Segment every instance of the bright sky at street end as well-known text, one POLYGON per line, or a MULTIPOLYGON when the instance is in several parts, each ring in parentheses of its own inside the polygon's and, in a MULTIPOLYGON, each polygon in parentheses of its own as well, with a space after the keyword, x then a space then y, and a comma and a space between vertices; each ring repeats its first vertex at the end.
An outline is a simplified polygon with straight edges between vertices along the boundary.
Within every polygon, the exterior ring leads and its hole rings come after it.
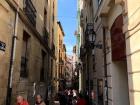
POLYGON ((64 30, 65 33, 64 42, 66 45, 67 53, 68 55, 72 55, 73 46, 76 44, 76 38, 74 34, 74 33, 77 28, 77 0, 58 0, 58 21, 60 21, 64 30))

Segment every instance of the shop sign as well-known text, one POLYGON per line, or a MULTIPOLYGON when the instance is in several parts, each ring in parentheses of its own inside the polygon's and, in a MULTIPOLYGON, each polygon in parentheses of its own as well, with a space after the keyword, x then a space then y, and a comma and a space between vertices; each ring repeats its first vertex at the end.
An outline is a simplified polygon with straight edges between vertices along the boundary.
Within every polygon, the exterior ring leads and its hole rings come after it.
POLYGON ((6 44, 4 42, 0 41, 0 49, 1 51, 5 51, 6 47, 6 44))

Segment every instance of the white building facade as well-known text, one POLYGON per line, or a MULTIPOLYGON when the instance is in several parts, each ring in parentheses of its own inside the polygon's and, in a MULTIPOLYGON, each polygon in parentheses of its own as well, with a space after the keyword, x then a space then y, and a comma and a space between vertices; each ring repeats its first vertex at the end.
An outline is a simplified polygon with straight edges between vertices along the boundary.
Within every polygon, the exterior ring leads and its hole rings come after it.
MULTIPOLYGON (((102 44, 102 49, 101 49, 94 47, 94 54, 91 54, 95 56, 90 60, 88 56, 91 56, 89 51, 88 53, 86 47, 86 54, 82 54, 83 50, 82 49, 81 55, 82 53, 81 57, 86 56, 83 58, 86 63, 83 62, 83 70, 86 70, 85 74, 83 81, 86 80, 86 75, 88 75, 89 76, 88 81, 90 87, 92 87, 92 83, 93 85, 93 89, 95 93, 95 97, 94 101, 96 105, 139 105, 140 103, 138 99, 140 99, 140 84, 138 81, 140 76, 139 67, 140 69, 139 62, 139 51, 140 47, 139 42, 140 37, 139 36, 139 21, 140 13, 139 15, 140 8, 139 10, 140 1, 138 0, 134 0, 133 2, 130 0, 82 0, 84 5, 83 4, 83 9, 80 13, 84 16, 81 19, 80 23, 82 23, 83 30, 80 35, 81 35, 81 39, 85 40, 86 39, 85 26, 89 23, 93 23, 94 25, 94 30, 96 33, 96 40, 95 44, 102 44), (87 70, 91 71, 91 70, 95 71, 93 73, 87 72, 87 70), (93 18, 91 18, 91 14, 93 14, 93 18), (84 63, 86 67, 84 69, 84 63), (86 74, 86 73, 90 73, 90 75, 86 74), (93 80, 93 83, 89 81, 90 81, 93 80), (89 64, 87 63, 90 62, 89 64)), ((88 85, 84 84, 83 83, 83 88, 88 85)), ((85 44, 84 42, 83 45, 81 43, 82 48, 85 44)), ((91 93, 91 88, 89 89, 91 93)))

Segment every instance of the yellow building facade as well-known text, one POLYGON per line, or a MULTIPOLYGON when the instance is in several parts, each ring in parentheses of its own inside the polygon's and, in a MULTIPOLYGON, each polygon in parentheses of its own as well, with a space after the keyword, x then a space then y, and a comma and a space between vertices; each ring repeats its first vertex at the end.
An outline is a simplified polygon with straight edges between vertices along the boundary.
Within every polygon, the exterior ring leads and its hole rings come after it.
POLYGON ((65 34, 62 26, 60 21, 58 21, 57 24, 57 44, 58 42, 57 47, 57 51, 56 55, 57 59, 57 64, 56 62, 57 66, 57 78, 56 76, 57 80, 57 93, 59 91, 62 85, 61 86, 61 82, 64 77, 65 64, 66 58, 66 48, 64 42, 64 36, 65 34))
POLYGON ((3 0, 5 1, 0 1, 0 27, 1 33, 0 37, 1 47, 2 45, 0 52, 0 105, 4 105, 8 103, 5 102, 10 102, 15 103, 15 97, 18 95, 22 95, 25 97, 24 98, 28 99, 30 103, 33 103, 34 98, 33 98, 35 94, 40 94, 44 97, 42 98, 47 98, 48 94, 48 86, 52 86, 51 85, 49 77, 52 77, 52 71, 54 70, 53 66, 51 66, 55 61, 55 55, 54 53, 55 49, 54 36, 56 36, 55 31, 56 33, 56 24, 57 8, 57 0, 40 0, 35 1, 33 0, 3 0), (51 23, 54 22, 54 24, 51 23), (52 61, 51 63, 49 62, 52 61))

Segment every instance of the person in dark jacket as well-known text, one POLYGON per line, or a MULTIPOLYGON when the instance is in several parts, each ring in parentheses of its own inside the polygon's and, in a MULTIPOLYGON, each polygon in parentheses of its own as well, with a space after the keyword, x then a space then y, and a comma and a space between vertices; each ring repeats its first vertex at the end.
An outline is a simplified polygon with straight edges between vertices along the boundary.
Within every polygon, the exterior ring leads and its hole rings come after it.
POLYGON ((77 105, 87 105, 87 103, 82 94, 79 94, 79 98, 77 102, 77 105))
POLYGON ((67 100, 64 94, 60 93, 59 95, 59 99, 60 105, 66 105, 67 104, 67 100))

